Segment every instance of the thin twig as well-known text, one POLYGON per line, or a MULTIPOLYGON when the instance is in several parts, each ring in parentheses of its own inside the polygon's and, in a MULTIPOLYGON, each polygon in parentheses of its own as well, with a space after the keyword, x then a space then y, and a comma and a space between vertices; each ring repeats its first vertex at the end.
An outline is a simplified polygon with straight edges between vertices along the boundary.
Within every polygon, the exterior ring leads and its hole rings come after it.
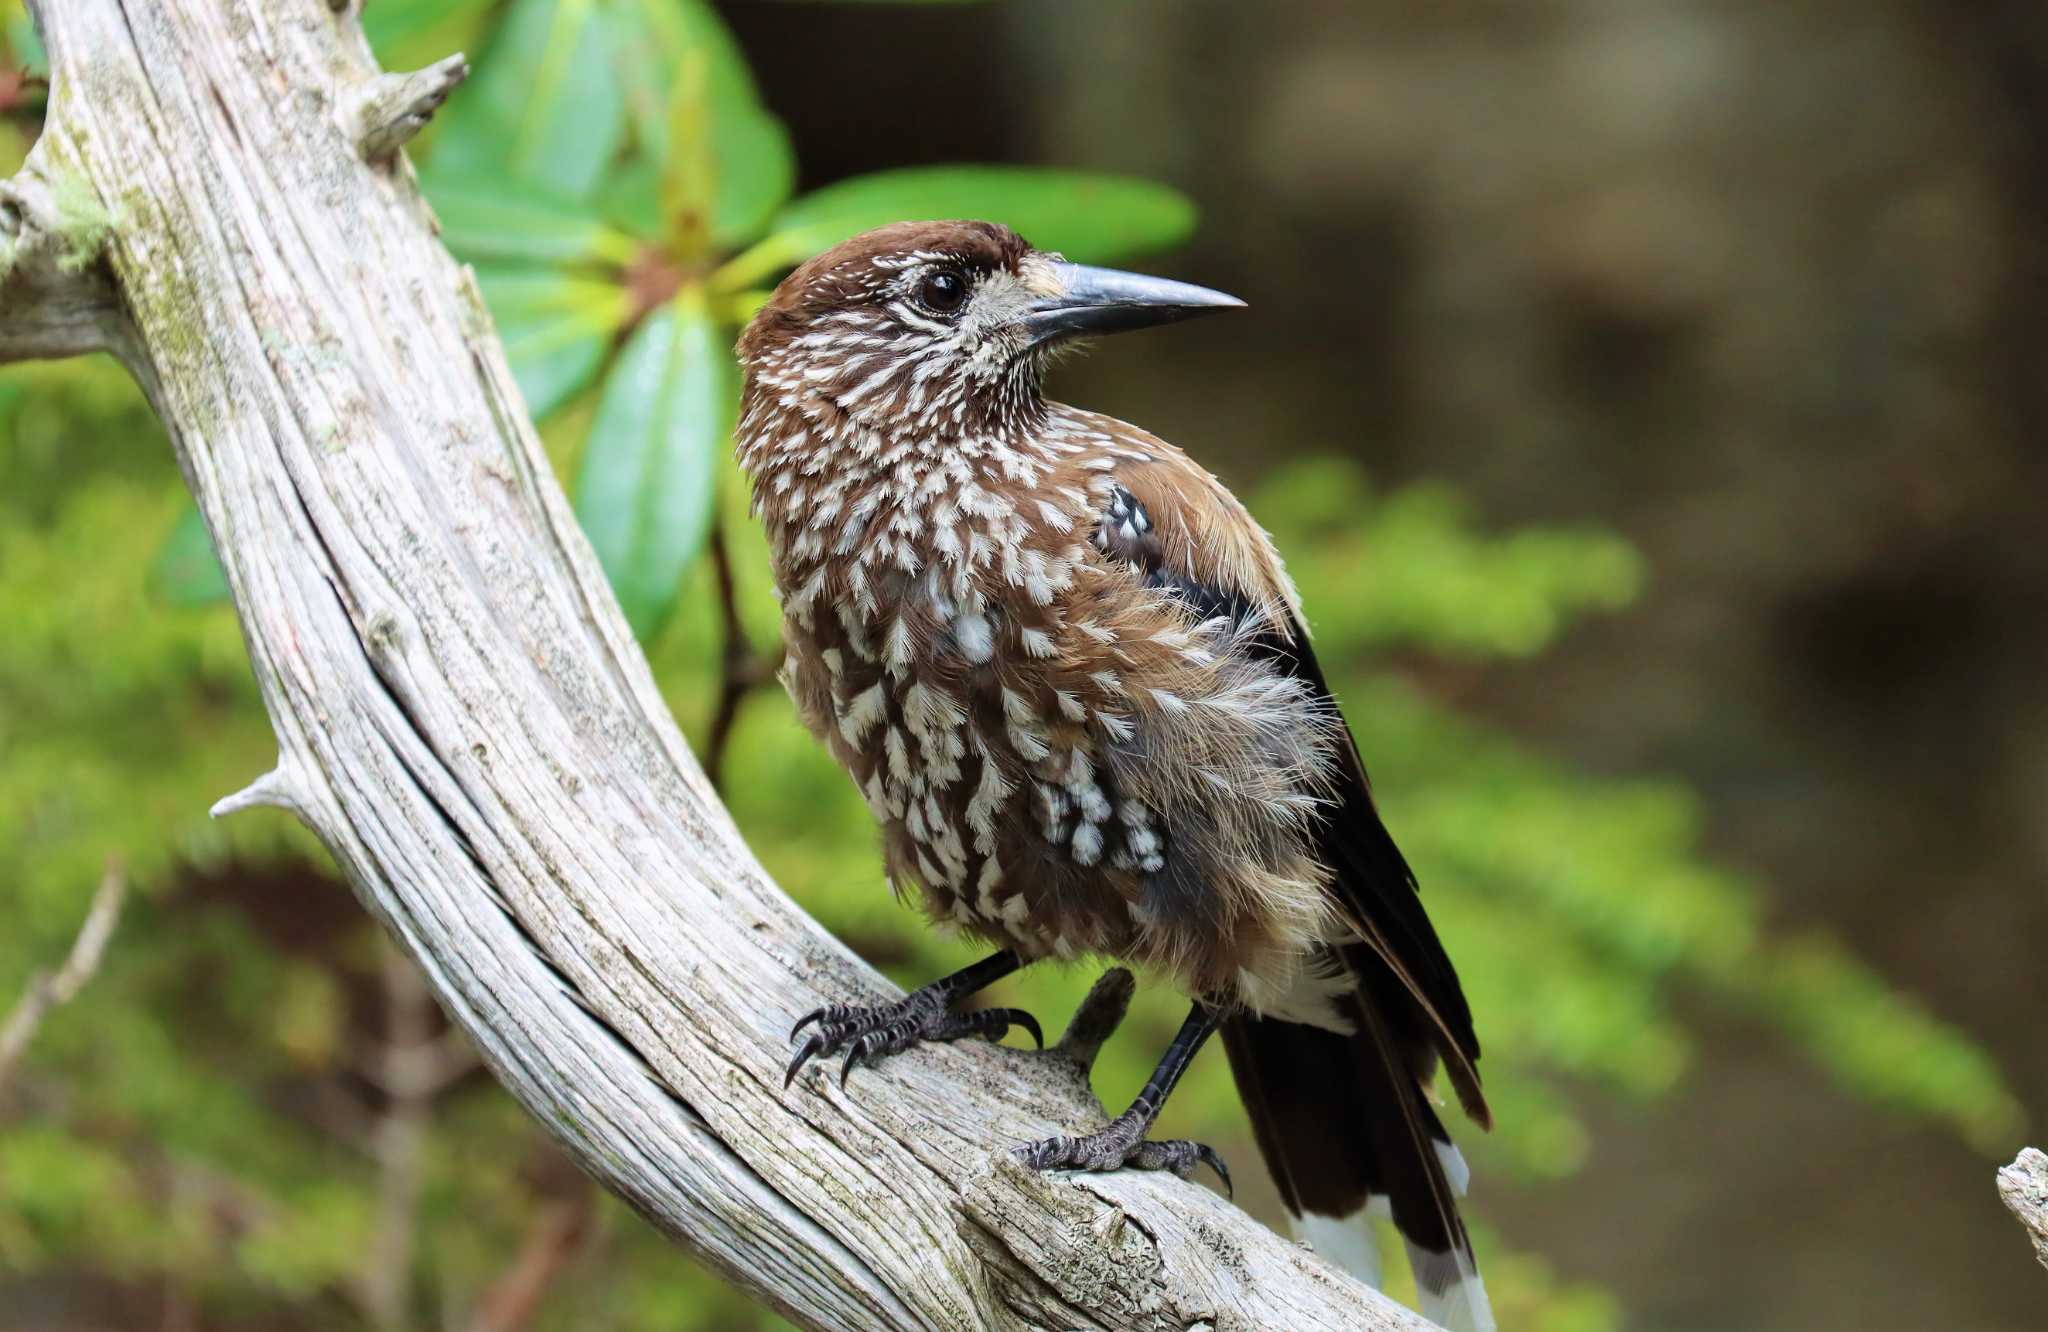
POLYGON ((408 1327, 420 1197, 423 1191, 427 1149, 437 1085, 417 1072, 421 1054, 434 1045, 432 992, 416 964, 387 939, 381 944, 386 1034, 378 1080, 390 1098, 373 1131, 373 1152, 379 1164, 378 1224, 355 1292, 371 1324, 384 1332, 408 1327))
POLYGON ((28 111, 32 106, 39 112, 48 91, 48 80, 25 69, 0 66, 0 116, 11 116, 28 111))
POLYGON ((31 977, 23 995, 0 1029, 0 1088, 3 1088, 49 1011, 71 1000, 96 973, 125 903, 127 883, 124 867, 116 858, 109 860, 84 922, 63 965, 53 974, 42 970, 31 977))
POLYGON ((782 660, 779 653, 759 654, 752 647, 739 612, 736 581, 721 519, 715 519, 708 538, 721 611, 723 638, 720 690, 703 757, 703 769, 714 788, 722 791, 723 762, 739 711, 748 692, 771 681, 782 660))
POLYGON ((481 1066, 474 1046, 452 1027, 438 1038, 426 1040, 417 1046, 403 1047, 385 1044, 352 1063, 351 1071, 392 1099, 432 1099, 481 1066))
POLYGON ((571 1196, 550 1201, 542 1207, 519 1254, 484 1296, 467 1332, 521 1332, 536 1313, 547 1290, 582 1248, 595 1216, 595 1190, 582 1179, 571 1196))

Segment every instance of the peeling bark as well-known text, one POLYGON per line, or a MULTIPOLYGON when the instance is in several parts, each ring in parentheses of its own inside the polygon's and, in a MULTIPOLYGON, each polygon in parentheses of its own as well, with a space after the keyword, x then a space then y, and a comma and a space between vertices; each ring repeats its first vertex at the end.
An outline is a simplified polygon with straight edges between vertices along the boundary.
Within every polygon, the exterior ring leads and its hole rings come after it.
POLYGON ((1107 1027, 1098 1009, 1073 1047, 1036 1054, 972 1043, 918 1051, 859 1072, 848 1091, 818 1075, 780 1086, 791 1017, 824 1002, 889 1000, 894 991, 768 881, 687 749, 536 441, 472 276, 443 252, 399 146, 458 77, 459 59, 396 80, 377 71, 348 6, 320 0, 31 0, 54 68, 49 124, 29 167, 0 192, 0 359, 112 349, 130 366, 164 420, 223 563, 280 748, 277 767, 218 810, 278 804, 313 828, 501 1080, 588 1171, 697 1256, 801 1325, 824 1328, 1418 1329, 1426 1325, 1197 1185, 1151 1174, 1045 1178, 1008 1162, 1008 1145, 1101 1122, 1084 1062, 1107 1027))

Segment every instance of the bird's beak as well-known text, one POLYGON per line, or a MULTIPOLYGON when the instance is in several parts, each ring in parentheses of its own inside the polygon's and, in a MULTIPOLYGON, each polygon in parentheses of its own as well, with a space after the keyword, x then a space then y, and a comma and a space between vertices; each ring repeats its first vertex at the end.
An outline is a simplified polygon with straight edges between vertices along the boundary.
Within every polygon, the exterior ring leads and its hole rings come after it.
POLYGON ((1190 284, 1128 272, 1061 262, 1051 267, 1062 288, 1060 294, 1040 299, 1030 307, 1022 322, 1034 346, 1062 338, 1135 329, 1245 306, 1245 302, 1227 294, 1190 284))

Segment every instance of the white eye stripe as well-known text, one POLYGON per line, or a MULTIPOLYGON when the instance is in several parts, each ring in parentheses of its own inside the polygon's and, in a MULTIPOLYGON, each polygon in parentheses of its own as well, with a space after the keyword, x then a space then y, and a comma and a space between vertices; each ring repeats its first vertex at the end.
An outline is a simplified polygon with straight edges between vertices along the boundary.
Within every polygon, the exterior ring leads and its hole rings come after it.
POLYGON ((922 314, 907 300, 892 301, 888 308, 891 314, 904 323, 938 336, 949 336, 955 331, 950 324, 932 319, 922 314))

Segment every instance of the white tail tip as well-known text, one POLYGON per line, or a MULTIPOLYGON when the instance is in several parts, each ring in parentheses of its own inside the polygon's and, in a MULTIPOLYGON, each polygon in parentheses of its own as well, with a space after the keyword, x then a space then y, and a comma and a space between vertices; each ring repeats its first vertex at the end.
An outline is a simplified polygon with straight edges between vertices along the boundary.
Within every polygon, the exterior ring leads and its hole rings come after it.
POLYGON ((1309 1242, 1317 1253, 1327 1258, 1353 1276, 1380 1290, 1383 1285, 1382 1260, 1368 1212, 1363 1210, 1348 1217, 1334 1217, 1305 1214, 1296 1219, 1293 1227, 1298 1237, 1309 1242))
POLYGON ((1496 1332, 1497 1328, 1484 1284, 1468 1256, 1459 1252, 1433 1253, 1409 1245, 1409 1253, 1416 1282, 1421 1314, 1451 1332, 1496 1332))

